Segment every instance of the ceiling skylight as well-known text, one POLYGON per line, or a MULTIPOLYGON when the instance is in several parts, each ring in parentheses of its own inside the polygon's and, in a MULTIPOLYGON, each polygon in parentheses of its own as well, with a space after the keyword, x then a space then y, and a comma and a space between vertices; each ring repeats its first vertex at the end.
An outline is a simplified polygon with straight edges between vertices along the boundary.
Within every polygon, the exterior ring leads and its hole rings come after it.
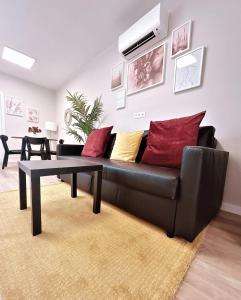
POLYGON ((2 59, 6 60, 7 61, 18 65, 22 67, 30 70, 36 60, 32 58, 19 52, 7 47, 4 47, 3 50, 2 55, 2 59))

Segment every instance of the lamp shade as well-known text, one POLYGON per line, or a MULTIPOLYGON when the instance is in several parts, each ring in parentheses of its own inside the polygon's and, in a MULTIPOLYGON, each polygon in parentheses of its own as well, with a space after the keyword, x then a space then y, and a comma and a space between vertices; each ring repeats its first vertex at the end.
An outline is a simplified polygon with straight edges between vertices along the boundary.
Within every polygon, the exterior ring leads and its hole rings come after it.
POLYGON ((56 123, 50 121, 46 121, 45 124, 45 129, 49 131, 52 131, 56 132, 58 127, 56 123))

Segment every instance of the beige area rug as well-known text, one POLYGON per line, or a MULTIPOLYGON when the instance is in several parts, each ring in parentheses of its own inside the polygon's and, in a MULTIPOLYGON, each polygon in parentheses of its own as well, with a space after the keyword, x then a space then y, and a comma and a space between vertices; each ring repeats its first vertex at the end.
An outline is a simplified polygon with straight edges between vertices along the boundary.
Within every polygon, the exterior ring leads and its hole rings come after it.
POLYGON ((70 186, 63 183, 42 187, 42 225, 43 233, 35 237, 31 236, 31 209, 19 211, 18 191, 0 193, 0 294, 3 300, 14 299, 35 299, 64 299, 68 300, 83 299, 172 299, 186 272, 196 252, 201 238, 197 238, 192 244, 180 239, 168 239, 164 232, 119 210, 112 206, 102 202, 102 210, 100 214, 96 215, 92 213, 92 196, 78 190, 78 198, 74 199, 70 198, 70 186))

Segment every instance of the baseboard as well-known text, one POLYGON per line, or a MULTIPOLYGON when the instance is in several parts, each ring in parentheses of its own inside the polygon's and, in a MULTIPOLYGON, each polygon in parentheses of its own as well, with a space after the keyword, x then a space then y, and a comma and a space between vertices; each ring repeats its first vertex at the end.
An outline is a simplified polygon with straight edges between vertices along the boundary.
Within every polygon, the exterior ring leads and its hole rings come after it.
POLYGON ((225 211, 239 215, 241 215, 241 206, 231 204, 227 203, 223 203, 221 209, 221 210, 225 211))

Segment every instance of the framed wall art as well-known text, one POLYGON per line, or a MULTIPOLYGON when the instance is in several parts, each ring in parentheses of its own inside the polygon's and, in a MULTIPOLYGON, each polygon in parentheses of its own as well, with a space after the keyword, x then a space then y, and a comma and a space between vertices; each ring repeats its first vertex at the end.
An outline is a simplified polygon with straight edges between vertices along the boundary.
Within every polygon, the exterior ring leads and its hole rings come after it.
POLYGON ((180 26, 176 28, 172 31, 171 53, 171 57, 175 57, 180 54, 181 54, 190 49, 191 35, 192 23, 191 19, 180 26))
POLYGON ((137 58, 133 61, 129 63, 128 67, 127 88, 127 94, 129 95, 146 89, 155 86, 164 82, 165 62, 166 45, 167 44, 163 43, 143 54, 137 58))
POLYGON ((124 63, 120 63, 112 69, 111 85, 111 89, 114 90, 119 88, 123 86, 124 74, 124 63))
POLYGON ((38 123, 39 121, 39 111, 37 109, 29 108, 27 110, 27 121, 29 122, 38 123))
POLYGON ((121 89, 115 92, 116 104, 116 109, 119 110, 117 109, 121 109, 125 108, 126 102, 126 91, 124 87, 123 89, 121 89))
POLYGON ((5 96, 5 110, 6 114, 11 115, 22 117, 23 117, 24 113, 23 108, 23 101, 20 99, 14 96, 5 96))
POLYGON ((176 58, 175 62, 174 83, 174 88, 173 86, 174 93, 200 86, 201 84, 202 75, 203 59, 205 46, 202 46, 185 54, 181 56, 176 58))

